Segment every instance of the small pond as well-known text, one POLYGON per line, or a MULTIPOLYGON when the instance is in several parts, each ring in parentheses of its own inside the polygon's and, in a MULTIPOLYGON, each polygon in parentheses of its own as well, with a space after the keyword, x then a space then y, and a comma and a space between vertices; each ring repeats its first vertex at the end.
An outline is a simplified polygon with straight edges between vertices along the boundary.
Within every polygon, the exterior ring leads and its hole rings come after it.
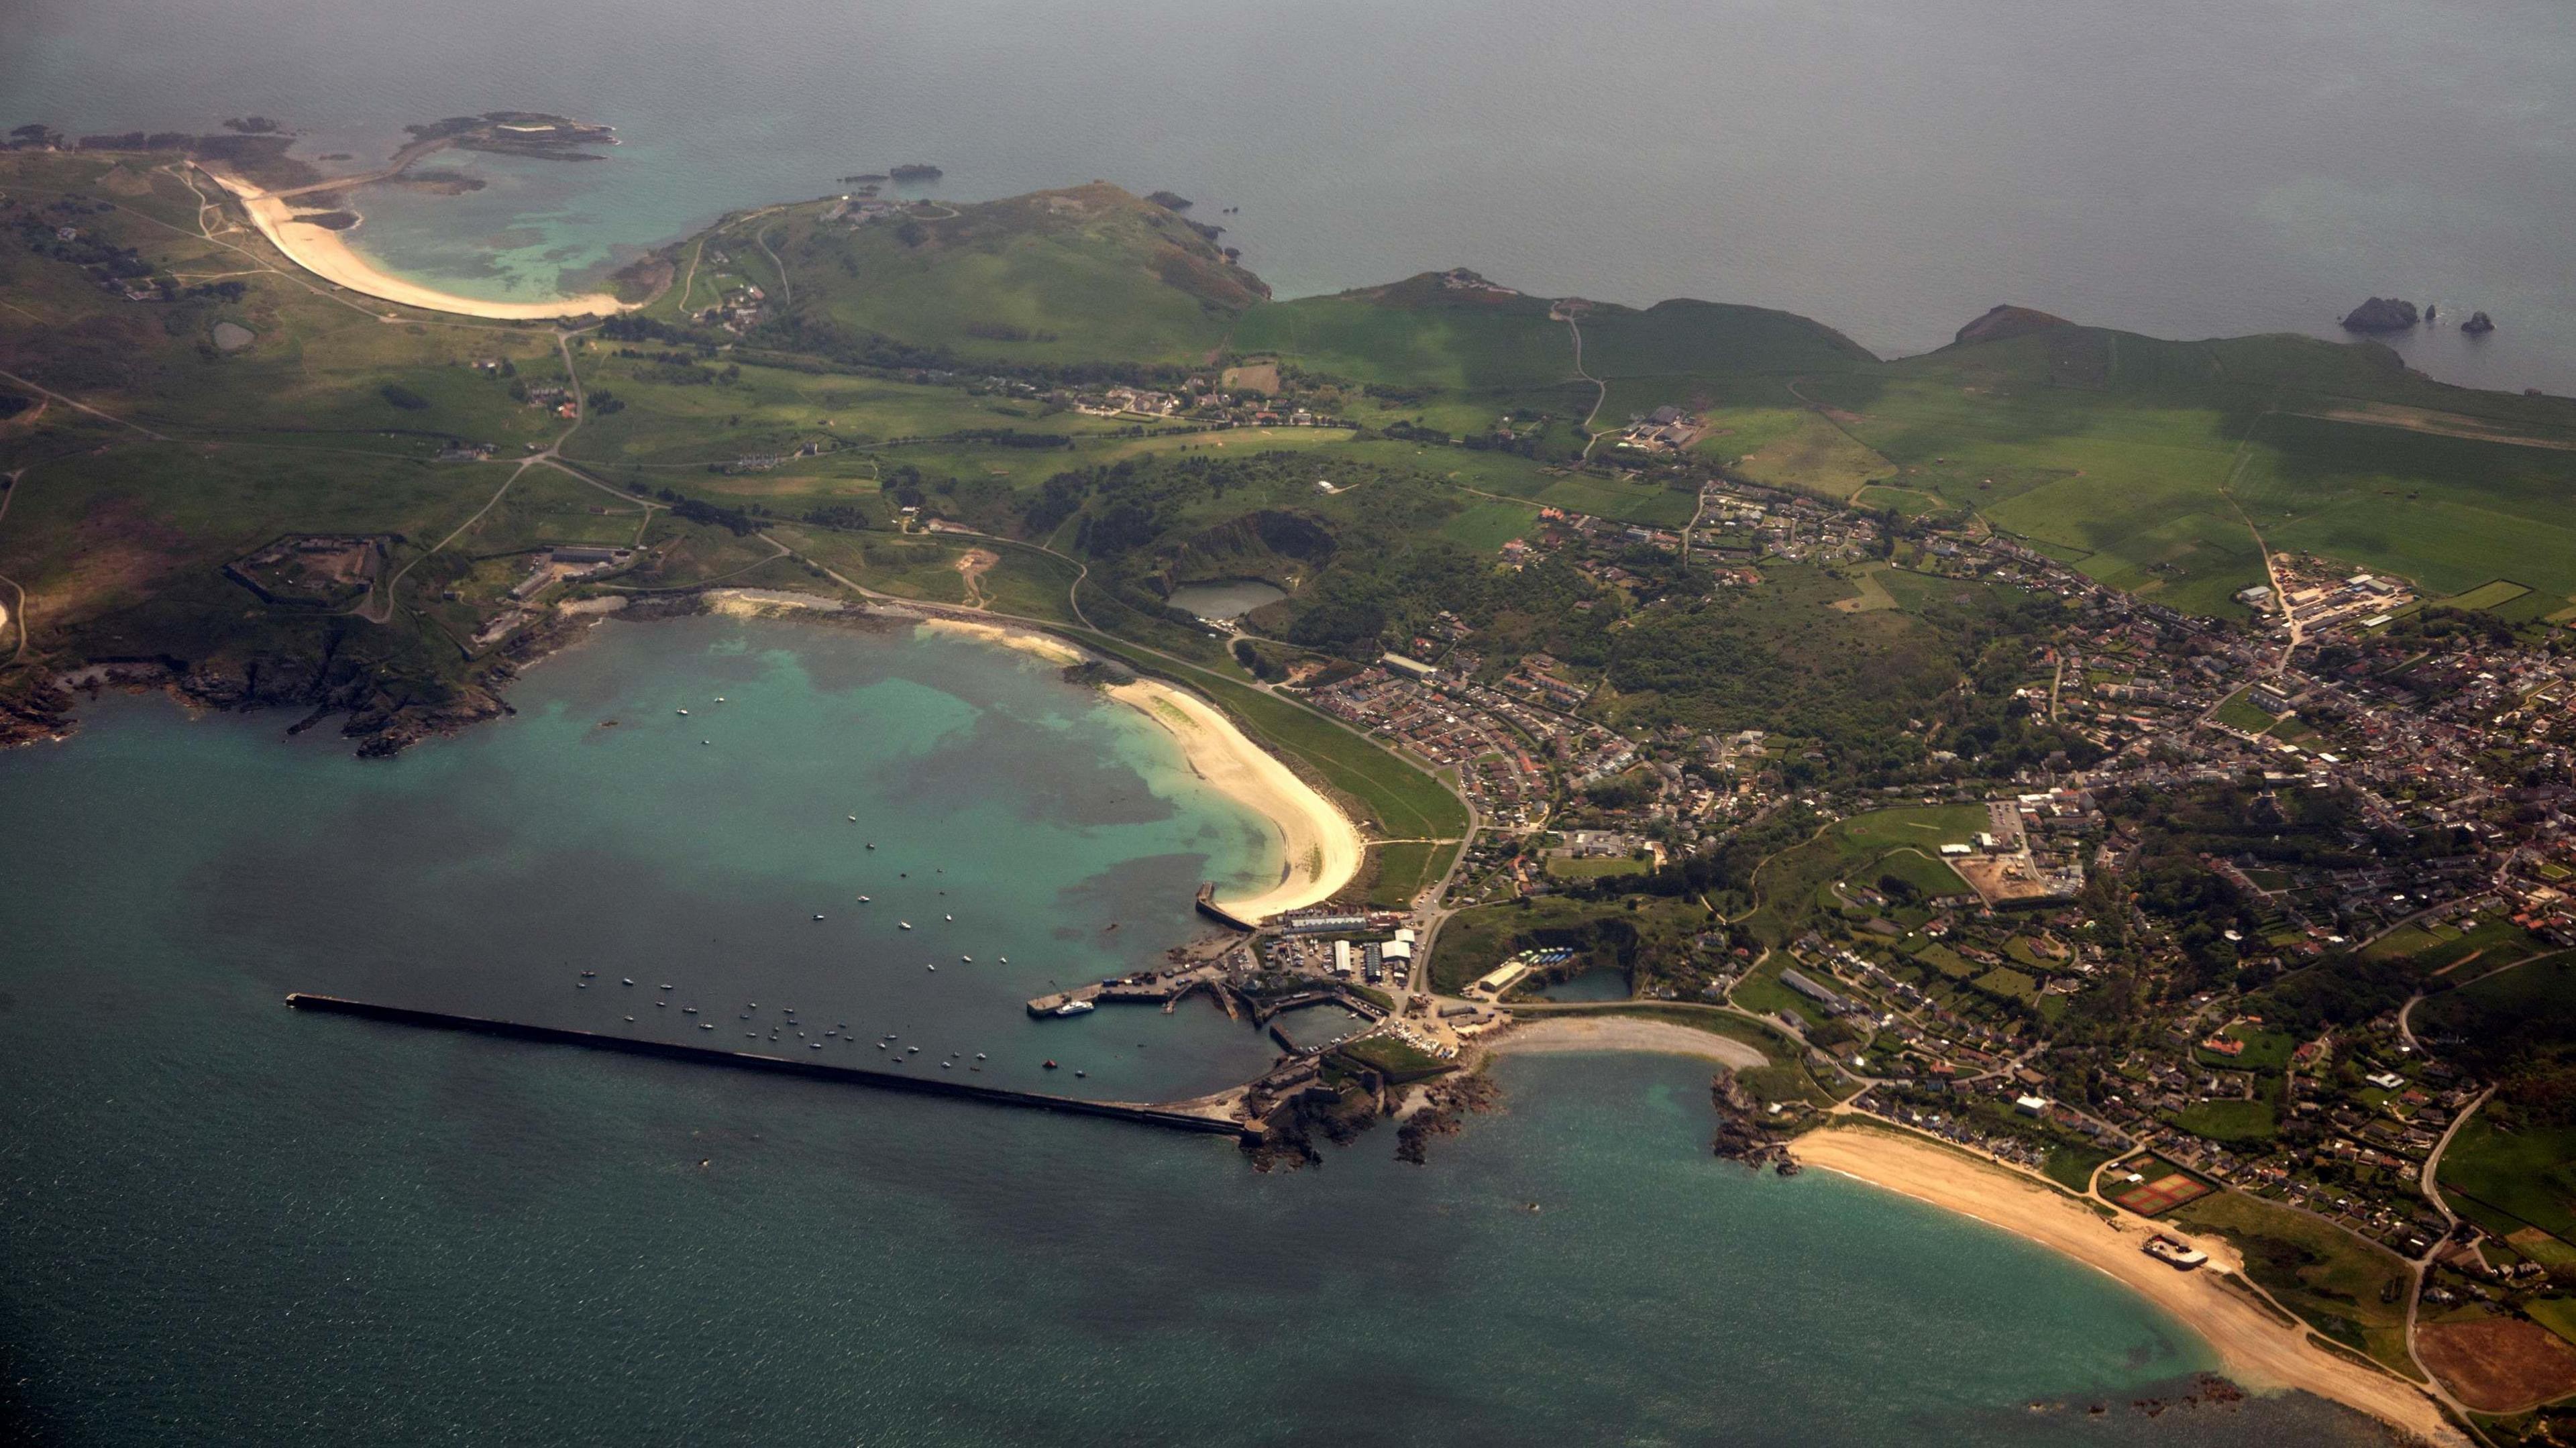
POLYGON ((1219 620, 1232 620, 1267 604, 1285 599, 1289 594, 1274 585, 1258 579, 1231 579, 1188 584, 1174 591, 1167 600, 1168 605, 1198 617, 1219 620))
POLYGON ((1596 968, 1577 975, 1569 980, 1537 988, 1526 994, 1560 1002, 1616 1001, 1628 999, 1632 993, 1627 972, 1611 968, 1596 968))

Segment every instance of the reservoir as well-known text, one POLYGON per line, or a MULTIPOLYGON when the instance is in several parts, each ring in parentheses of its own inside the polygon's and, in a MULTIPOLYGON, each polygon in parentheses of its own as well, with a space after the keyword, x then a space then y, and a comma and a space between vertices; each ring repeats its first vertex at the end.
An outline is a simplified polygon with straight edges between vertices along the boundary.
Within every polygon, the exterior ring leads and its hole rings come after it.
POLYGON ((2134 1414, 2132 1400, 2176 1397, 2211 1358, 2190 1332, 2095 1275, 2000 1234, 1820 1172, 1783 1181, 1711 1159, 1706 1064, 1657 1056, 1530 1056, 1499 1066, 1505 1104, 1410 1167, 1383 1126, 1298 1174, 1255 1175, 1228 1141, 642 1058, 290 1012, 284 994, 314 989, 588 1029, 700 1007, 724 1032, 782 1018, 938 1055, 986 1052, 984 1081, 1131 1096, 1238 1079, 1273 1048, 1202 1001, 1037 1022, 1021 1006, 1036 984, 1145 962, 1195 931, 1193 883, 1267 871, 1265 834, 1192 782, 1157 730, 1019 655, 961 640, 700 618, 604 628, 513 686, 514 717, 371 764, 323 729, 284 742, 287 713, 190 718, 157 699, 104 698, 72 743, 0 753, 0 1189, 11 1416, 43 1443, 255 1442, 289 1448, 491 1442, 900 1445, 1814 1443, 2356 1448, 2383 1440, 2357 1417, 2300 1396, 2134 1414), (936 974, 915 938, 957 914, 936 974))
POLYGON ((2500 330, 2479 340, 2446 323, 2398 339, 2409 360, 2450 381, 2576 393, 2576 237, 2562 224, 2576 195, 2576 34, 2561 0, 2432 5, 2416 0, 2178 0, 2150 7, 1987 0, 1623 0, 1579 9, 1529 0, 1437 0, 1397 7, 1317 2, 1274 14, 1154 0, 1101 9, 1021 0, 755 0, 720 38, 688 10, 595 0, 339 6, 323 25, 302 0, 18 0, 0 70, 12 118, 83 131, 195 129, 257 111, 301 130, 307 154, 389 155, 407 123, 506 107, 552 110, 619 128, 609 160, 577 165, 447 153, 436 164, 486 183, 461 197, 368 188, 352 243, 394 271, 477 296, 526 301, 580 290, 619 259, 739 208, 847 190, 839 178, 917 160, 944 167, 941 196, 977 200, 1098 179, 1184 195, 1283 297, 1330 292, 1462 264, 1529 291, 1645 305, 1674 295, 1779 307, 1814 317, 1884 354, 1928 350, 1998 302, 2177 339, 2283 330, 2340 337, 2334 321, 2372 294, 2492 312, 2500 330))
POLYGON ((1203 618, 1226 620, 1238 618, 1258 608, 1288 598, 1288 594, 1274 585, 1255 579, 1236 579, 1189 584, 1174 590, 1166 601, 1169 606, 1203 618))

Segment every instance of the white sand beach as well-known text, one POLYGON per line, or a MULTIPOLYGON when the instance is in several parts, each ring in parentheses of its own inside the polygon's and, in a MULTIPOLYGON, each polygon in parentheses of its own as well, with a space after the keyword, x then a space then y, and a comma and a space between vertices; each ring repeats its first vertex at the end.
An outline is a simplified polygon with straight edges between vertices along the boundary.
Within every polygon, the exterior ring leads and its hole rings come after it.
POLYGON ((1236 916, 1253 919, 1322 902, 1341 890, 1357 874, 1363 855, 1362 837, 1350 819, 1285 765, 1246 737, 1214 705, 1159 680, 1141 679, 1106 690, 1109 695, 1142 711, 1174 736, 1192 770, 1207 783, 1268 820, 1280 831, 1285 862, 1282 877, 1268 888, 1247 896, 1219 895, 1218 902, 1236 916))
POLYGON ((325 280, 355 292, 403 305, 494 320, 550 320, 567 316, 608 316, 632 309, 607 293, 596 293, 539 303, 505 303, 461 296, 427 287, 381 272, 349 245, 342 232, 294 219, 296 206, 220 169, 208 168, 208 173, 239 201, 255 226, 288 259, 325 280))

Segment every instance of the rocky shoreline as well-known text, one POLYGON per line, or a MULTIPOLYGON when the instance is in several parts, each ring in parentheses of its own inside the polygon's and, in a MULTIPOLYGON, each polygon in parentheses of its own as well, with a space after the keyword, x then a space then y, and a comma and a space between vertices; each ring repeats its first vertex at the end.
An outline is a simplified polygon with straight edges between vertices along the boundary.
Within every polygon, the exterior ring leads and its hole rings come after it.
MULTIPOLYGON (((296 736, 340 715, 339 735, 355 741, 359 758, 388 759, 421 742, 451 735, 515 712, 501 692, 528 667, 585 636, 606 613, 553 613, 506 644, 445 698, 400 698, 361 662, 326 652, 255 655, 237 662, 195 662, 171 657, 91 659, 36 683, 19 697, 0 699, 0 749, 67 740, 78 732, 78 708, 110 689, 132 692, 159 690, 191 710, 236 712, 289 708, 303 713, 285 732, 296 736)), ((660 598, 630 599, 613 616, 638 621, 694 615, 711 610, 713 590, 660 598)))

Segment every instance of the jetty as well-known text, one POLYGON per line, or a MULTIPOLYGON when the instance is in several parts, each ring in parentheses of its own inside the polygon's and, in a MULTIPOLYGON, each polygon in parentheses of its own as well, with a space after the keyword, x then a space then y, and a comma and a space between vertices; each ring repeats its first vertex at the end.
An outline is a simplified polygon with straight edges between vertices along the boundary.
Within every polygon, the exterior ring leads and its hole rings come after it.
POLYGON ((1212 883, 1203 882, 1196 893, 1195 904, 1199 913, 1231 928, 1249 933, 1259 930, 1257 922, 1249 921, 1221 906, 1214 899, 1212 883))
POLYGON ((297 1010, 355 1017, 390 1024, 461 1032, 513 1040, 580 1047, 708 1065, 800 1076, 868 1087, 1074 1115, 1101 1117, 1193 1132, 1243 1137, 1248 1124, 1228 1113, 1230 1099, 1224 1096, 1172 1103, 1137 1103, 1093 1100, 962 1082, 949 1079, 732 1049, 501 1020, 296 991, 286 997, 286 1005, 297 1010))
POLYGON ((1103 979, 1093 983, 1036 997, 1025 1003, 1029 1015, 1042 1017, 1055 1016, 1066 1006, 1077 1004, 1128 1003, 1161 1004, 1168 1014, 1181 998, 1200 988, 1217 989, 1222 978, 1220 970, 1212 964, 1166 974, 1145 973, 1103 979))

